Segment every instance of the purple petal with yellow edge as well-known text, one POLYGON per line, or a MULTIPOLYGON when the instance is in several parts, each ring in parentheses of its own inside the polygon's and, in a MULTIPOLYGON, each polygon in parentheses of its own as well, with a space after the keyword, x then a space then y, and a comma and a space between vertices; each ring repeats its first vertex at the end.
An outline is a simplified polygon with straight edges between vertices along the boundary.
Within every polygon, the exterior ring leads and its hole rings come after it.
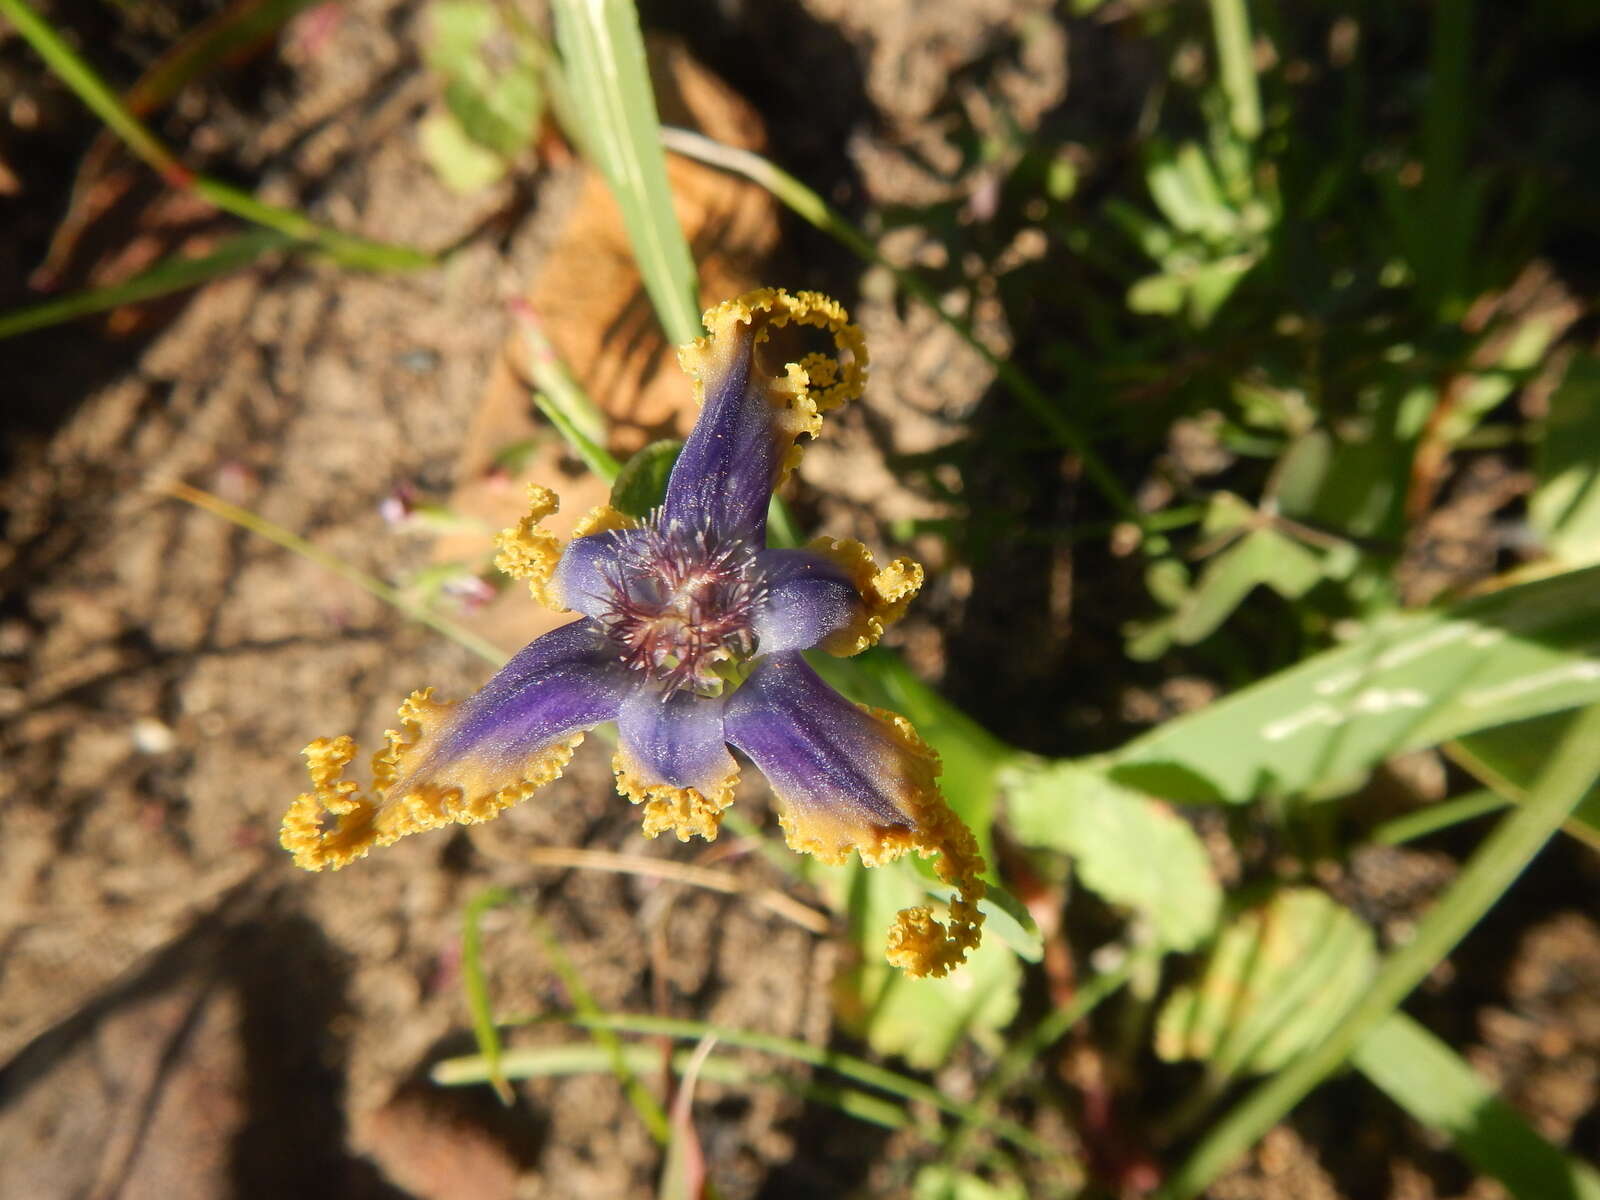
POLYGON ((814 293, 761 289, 713 308, 704 315, 708 335, 680 351, 680 360, 692 377, 702 406, 700 415, 671 472, 663 505, 663 525, 688 525, 724 539, 764 541, 767 508, 771 493, 797 461, 796 437, 817 435, 821 413, 860 393, 865 378, 866 352, 860 333, 837 303, 814 293), (840 357, 800 353, 798 340, 778 332, 791 325, 811 325, 830 334, 840 357))
POLYGON ((612 581, 618 578, 623 563, 645 535, 642 531, 629 529, 609 531, 575 538, 567 545, 553 574, 549 588, 552 598, 566 607, 592 618, 601 618, 609 611, 614 602, 612 581))
POLYGON ((903 719, 892 713, 856 707, 831 689, 796 652, 767 657, 726 704, 724 727, 728 740, 759 766, 771 784, 788 844, 829 863, 842 863, 854 848, 869 867, 885 863, 911 851, 938 858, 933 867, 941 879, 957 888, 947 924, 936 920, 926 905, 902 911, 888 941, 889 960, 915 975, 943 975, 961 962, 980 937, 984 862, 971 833, 948 808, 937 788, 938 759, 903 719))
POLYGON ((834 559, 811 551, 782 549, 761 551, 756 557, 755 567, 763 582, 753 621, 760 654, 771 654, 812 648, 834 634, 857 623, 864 607, 855 584, 834 559))
POLYGON ((429 690, 414 693, 400 709, 401 729, 389 731, 386 747, 373 755, 373 784, 367 792, 341 774, 356 752, 351 738, 319 739, 306 750, 314 791, 300 795, 284 819, 281 841, 302 868, 341 867, 405 835, 453 822, 471 824, 491 818, 560 775, 587 728, 615 717, 634 682, 593 622, 583 619, 546 634, 522 650, 474 696, 458 704, 433 701, 429 690))
POLYGON ((652 837, 670 829, 683 841, 694 835, 715 839, 723 811, 732 800, 739 769, 725 746, 722 716, 724 700, 678 691, 666 696, 653 684, 643 684, 626 699, 618 716, 619 748, 613 762, 620 792, 634 802, 645 804, 644 832, 652 837))
POLYGON ((663 505, 663 524, 688 524, 738 538, 764 539, 766 511, 777 477, 783 451, 774 435, 771 379, 762 376, 754 365, 754 327, 738 323, 730 329, 714 331, 701 376, 705 394, 702 410, 671 471, 663 505))

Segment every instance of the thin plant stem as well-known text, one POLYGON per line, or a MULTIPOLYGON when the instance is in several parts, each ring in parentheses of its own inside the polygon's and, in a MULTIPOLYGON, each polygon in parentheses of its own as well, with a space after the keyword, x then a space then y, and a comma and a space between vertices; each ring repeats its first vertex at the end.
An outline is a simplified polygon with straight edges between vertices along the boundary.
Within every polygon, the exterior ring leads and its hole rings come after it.
POLYGON ((491 886, 466 904, 463 916, 462 945, 462 974, 463 988, 473 1028, 474 1037, 486 1066, 487 1080, 503 1105, 510 1106, 515 1099, 501 1067, 502 1047, 495 1021, 482 959, 482 914, 489 909, 510 903, 513 897, 505 888, 491 886))
POLYGON ((349 581, 376 598, 497 666, 504 664, 508 656, 493 644, 412 600, 402 592, 257 514, 228 502, 208 492, 180 482, 161 485, 156 489, 259 535, 349 581))
POLYGON ((0 0, 0 14, 7 18, 61 80, 145 163, 157 171, 170 186, 194 193, 221 210, 276 231, 292 239, 316 244, 344 265, 382 271, 414 270, 434 265, 435 258, 415 249, 377 242, 329 229, 292 210, 268 204, 236 187, 191 171, 124 103, 83 58, 24 0, 0 0))
POLYGON ((862 1059, 794 1039, 700 1022, 645 1014, 581 1013, 547 1015, 520 1022, 505 1020, 503 1024, 559 1021, 587 1027, 694 1041, 712 1032, 725 1045, 742 1047, 790 1059, 833 1072, 852 1081, 887 1093, 906 1101, 925 1104, 960 1119, 969 1119, 995 1132, 1020 1149, 1037 1156, 1046 1156, 1054 1152, 1031 1132, 1016 1123, 974 1110, 974 1106, 954 1099, 938 1089, 862 1059))
POLYGON ((1387 958, 1360 1001, 1323 1042, 1251 1093, 1209 1131, 1189 1157, 1168 1179, 1159 1195, 1166 1200, 1177 1200, 1198 1195, 1226 1168, 1291 1111, 1300 1100, 1348 1060, 1363 1038, 1386 1018, 1500 898, 1559 827, 1600 772, 1600 704, 1583 710, 1560 740, 1525 803, 1506 816, 1482 844, 1432 910, 1421 921, 1412 940, 1387 958))
POLYGON ((654 1095, 642 1083, 624 1051, 623 1044, 611 1027, 604 1023, 604 1015, 554 933, 538 914, 530 911, 530 918, 554 969, 567 989, 578 1012, 573 1022, 587 1029, 593 1041, 605 1051, 630 1103, 654 1140, 663 1148, 671 1141, 671 1127, 667 1115, 654 1095))
POLYGON ((173 257, 120 284, 86 290, 0 314, 0 339, 181 291, 251 265, 273 251, 291 248, 298 243, 275 230, 259 229, 239 233, 218 246, 211 254, 194 257, 173 257))
POLYGON ((973 1137, 990 1117, 1001 1095, 1026 1073, 1049 1048, 1080 1023, 1103 1001, 1121 989, 1132 977, 1136 958, 1130 953, 1116 967, 1098 974, 1079 987, 1069 1003, 1050 1012, 1028 1031, 1010 1042, 971 1105, 972 1114, 962 1120, 945 1144, 941 1157, 948 1163, 958 1162, 973 1137))

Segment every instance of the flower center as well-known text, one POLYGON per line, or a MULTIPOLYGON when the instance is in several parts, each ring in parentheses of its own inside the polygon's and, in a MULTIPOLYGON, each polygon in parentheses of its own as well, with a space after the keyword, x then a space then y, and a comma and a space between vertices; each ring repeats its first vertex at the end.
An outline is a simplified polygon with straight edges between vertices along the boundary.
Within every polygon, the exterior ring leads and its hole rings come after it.
POLYGON ((732 683, 738 683, 741 666, 755 653, 754 614, 762 590, 753 567, 754 553, 743 544, 722 542, 705 530, 651 522, 629 554, 608 575, 608 610, 600 617, 625 664, 648 675, 670 692, 688 690, 703 696, 719 696, 732 683))

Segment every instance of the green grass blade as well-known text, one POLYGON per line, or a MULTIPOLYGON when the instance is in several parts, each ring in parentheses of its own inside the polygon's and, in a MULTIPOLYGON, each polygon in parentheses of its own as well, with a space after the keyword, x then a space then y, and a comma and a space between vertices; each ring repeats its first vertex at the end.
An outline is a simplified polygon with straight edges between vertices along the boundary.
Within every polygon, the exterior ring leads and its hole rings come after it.
POLYGON ((233 186, 193 173, 137 118, 85 60, 24 0, 0 0, 0 15, 6 16, 57 76, 141 159, 158 172, 173 187, 194 192, 220 209, 299 241, 313 242, 346 266, 383 271, 411 270, 431 266, 435 259, 414 249, 375 242, 324 228, 298 212, 265 203, 233 186))
POLYGON ((1221 87, 1228 103, 1230 124, 1237 135, 1248 141, 1254 141, 1262 131, 1262 117, 1249 18, 1245 0, 1210 0, 1210 9, 1217 52, 1221 87))
POLYGON ((124 283, 87 290, 0 314, 0 339, 181 291, 252 265, 267 253, 297 245, 294 240, 276 230, 260 229, 234 235, 207 256, 172 256, 124 283))
POLYGON ((659 126, 637 15, 629 0, 558 0, 553 5, 557 38, 573 110, 583 129, 582 139, 605 176, 619 204, 645 286, 668 338, 681 345, 701 335, 699 292, 693 259, 674 210, 660 141, 659 126))
MULTIPOLYGON (((735 1086, 755 1084, 780 1088, 807 1100, 825 1104, 861 1121, 890 1129, 903 1129, 913 1124, 904 1111, 891 1101, 864 1092, 823 1083, 805 1083, 781 1076, 754 1074, 737 1059, 713 1054, 703 1059, 698 1076, 703 1080, 735 1086)), ((509 1078, 522 1079, 610 1073, 615 1062, 609 1050, 593 1043, 516 1049, 505 1052, 501 1065, 509 1078)), ((430 1078, 440 1086, 460 1086, 487 1082, 486 1064, 480 1056, 444 1060, 434 1066, 430 1078)), ((632 1071, 643 1072, 660 1068, 662 1057, 657 1047, 639 1044, 622 1047, 623 1063, 632 1071)), ((693 1051, 686 1049, 673 1053, 670 1065, 679 1073, 687 1069, 693 1051)), ((931 1142, 937 1138, 937 1127, 928 1127, 922 1131, 931 1142)))
POLYGON ((1499 899, 1581 799, 1600 771, 1600 704, 1585 709, 1556 746, 1525 805, 1510 813, 1489 835, 1416 929, 1413 939, 1385 960, 1365 994, 1325 1041, 1250 1094, 1211 1129, 1158 1193, 1167 1200, 1196 1196, 1348 1058, 1499 899))
MULTIPOLYGON (((536 1018, 540 1021, 557 1020, 585 1027, 696 1041, 710 1033, 722 1044, 755 1050, 833 1072, 860 1085, 877 1089, 905 1101, 923 1104, 991 1130, 1032 1154, 1048 1154, 1048 1148, 1028 1130, 955 1099, 936 1088, 863 1059, 790 1038, 693 1021, 642 1014, 582 1012, 536 1018)), ((459 1060, 462 1070, 472 1060, 459 1060)), ((507 1074, 515 1074, 508 1064, 507 1074)))
MULTIPOLYGON (((563 982, 579 1013, 574 1022, 588 1029, 597 1048, 603 1050, 630 1103, 658 1145, 667 1146, 671 1139, 671 1127, 667 1115, 656 1098, 639 1080, 639 1069, 635 1068, 622 1043, 605 1021, 606 1015, 602 1013, 588 988, 552 931, 535 912, 530 916, 553 967, 563 982)), ((509 1075, 511 1067, 503 1064, 509 1075)))
POLYGON ((1372 1030, 1355 1051, 1353 1065, 1416 1120, 1451 1137, 1457 1150, 1478 1170, 1499 1180, 1514 1196, 1540 1200, 1600 1200, 1600 1171, 1566 1154, 1538 1135, 1515 1110, 1496 1096, 1494 1090, 1444 1042, 1413 1019, 1397 1011, 1372 1030))
POLYGON ((1383 822, 1370 831, 1370 841, 1382 845, 1400 845, 1452 826, 1505 808, 1512 801, 1489 789, 1479 789, 1461 796, 1429 805, 1383 822))
POLYGON ((474 1037, 485 1065, 486 1079, 502 1103, 509 1106, 513 1101, 513 1095, 501 1067, 501 1044, 488 993, 487 981, 482 961, 481 917, 486 910, 506 904, 513 898, 505 888, 493 887, 484 890, 466 905, 463 915, 462 948, 462 972, 463 988, 473 1027, 474 1037))
POLYGON ((524 347, 526 368, 536 389, 533 398, 535 404, 589 469, 607 482, 614 482, 622 467, 604 447, 606 432, 605 418, 567 366, 545 333, 537 314, 523 301, 512 305, 513 316, 524 347))

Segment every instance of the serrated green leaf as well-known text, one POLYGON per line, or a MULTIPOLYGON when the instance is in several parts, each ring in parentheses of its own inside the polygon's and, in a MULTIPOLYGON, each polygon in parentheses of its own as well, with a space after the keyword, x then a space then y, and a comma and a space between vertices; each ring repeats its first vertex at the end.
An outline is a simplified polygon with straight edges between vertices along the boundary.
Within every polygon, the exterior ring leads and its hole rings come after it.
POLYGON ((1221 892, 1202 844, 1190 826, 1163 804, 1114 783, 1094 768, 1067 762, 1010 771, 1005 781, 1007 819, 1016 838, 1026 845, 1054 850, 1070 856, 1081 883, 1111 902, 1138 911, 1149 920, 1161 944, 1176 950, 1191 949, 1211 933, 1220 907, 1221 892))
POLYGON ((1157 1018, 1156 1051, 1166 1061, 1193 1059, 1206 1062, 1210 1072, 1220 1078, 1274 1072, 1325 1036, 1353 1005, 1376 968, 1376 952, 1371 932, 1360 920, 1315 889, 1288 889, 1231 919, 1216 942, 1197 981, 1175 989, 1157 1018))
POLYGON ((611 505, 619 511, 634 517, 646 517, 663 503, 670 473, 684 444, 677 439, 662 439, 642 448, 623 465, 612 485, 611 505))
POLYGON ((1525 718, 1576 707, 1600 698, 1600 567, 1591 567, 1496 591, 1441 611, 1387 615, 1348 642, 1132 741, 1111 758, 1110 774, 1124 784, 1176 800, 1245 803, 1265 793, 1304 794, 1333 779, 1356 779, 1390 755, 1525 718))

